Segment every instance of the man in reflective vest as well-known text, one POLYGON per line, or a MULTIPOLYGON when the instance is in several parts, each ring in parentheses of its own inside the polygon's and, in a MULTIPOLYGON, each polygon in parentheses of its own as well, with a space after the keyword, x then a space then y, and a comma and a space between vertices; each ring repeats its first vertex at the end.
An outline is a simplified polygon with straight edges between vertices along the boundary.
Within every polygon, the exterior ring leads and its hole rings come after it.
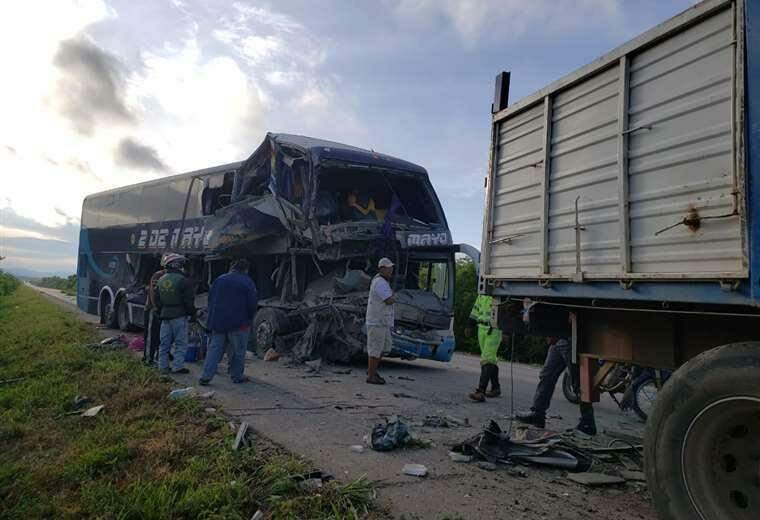
MULTIPOLYGON (((498 378, 497 352, 502 340, 502 331, 491 326, 491 312, 493 300, 491 296, 479 295, 476 299, 469 317, 471 322, 477 325, 477 334, 481 355, 481 373, 478 387, 469 397, 473 400, 479 402, 485 401, 486 397, 497 397, 501 395, 500 386, 498 378), (490 382, 491 390, 486 389, 490 382)), ((471 325, 466 331, 469 337, 472 333, 471 325)))
POLYGON ((162 374, 170 373, 169 362, 169 354, 173 343, 175 348, 172 362, 171 373, 189 373, 188 369, 184 367, 185 354, 188 344, 188 318, 195 320, 194 292, 192 283, 182 272, 186 259, 183 255, 172 254, 165 257, 166 273, 158 280, 157 303, 161 322, 158 367, 162 374))

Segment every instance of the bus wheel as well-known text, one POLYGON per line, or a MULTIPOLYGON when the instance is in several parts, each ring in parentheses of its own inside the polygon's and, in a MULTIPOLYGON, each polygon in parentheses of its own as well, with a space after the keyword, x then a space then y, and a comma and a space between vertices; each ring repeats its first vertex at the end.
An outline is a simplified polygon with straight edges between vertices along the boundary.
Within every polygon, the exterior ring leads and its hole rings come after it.
POLYGON ((109 328, 113 329, 118 328, 118 317, 115 311, 112 299, 108 293, 104 293, 101 300, 99 312, 100 322, 102 324, 109 328))
POLYGON ((654 504, 661 518, 665 520, 717 519, 746 520, 760 518, 760 383, 760 342, 732 344, 716 348, 701 354, 676 371, 659 393, 646 427, 645 455, 647 480, 654 504))
POLYGON ((125 298, 123 297, 118 300, 116 307, 116 318, 119 329, 126 332, 132 330, 133 328, 129 318, 129 311, 128 304, 125 298))
POLYGON ((254 319, 249 344, 249 350, 263 358, 264 354, 271 348, 275 348, 275 338, 280 335, 286 332, 288 320, 286 315, 282 310, 270 307, 266 307, 258 310, 254 319))

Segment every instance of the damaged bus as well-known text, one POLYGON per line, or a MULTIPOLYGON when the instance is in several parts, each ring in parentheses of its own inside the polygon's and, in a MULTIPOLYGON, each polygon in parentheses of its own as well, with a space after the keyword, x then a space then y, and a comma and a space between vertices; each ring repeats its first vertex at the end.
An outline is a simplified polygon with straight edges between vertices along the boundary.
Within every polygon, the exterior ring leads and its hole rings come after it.
POLYGON ((442 207, 424 168, 393 157, 342 144, 301 136, 270 133, 247 160, 120 188, 88 196, 83 204, 79 245, 77 303, 82 310, 99 316, 102 323, 123 330, 143 324, 146 284, 166 251, 179 252, 188 257, 188 274, 196 284, 196 305, 203 323, 208 290, 214 279, 227 271, 230 258, 245 257, 251 262, 250 274, 259 291, 259 306, 251 336, 251 349, 261 354, 271 348, 299 359, 323 358, 334 361, 347 361, 365 351, 364 319, 369 285, 379 257, 390 257, 396 265, 393 283, 396 294, 393 356, 450 361, 455 347, 453 328, 455 277, 455 253, 462 252, 478 263, 479 251, 469 246, 453 244, 442 207))

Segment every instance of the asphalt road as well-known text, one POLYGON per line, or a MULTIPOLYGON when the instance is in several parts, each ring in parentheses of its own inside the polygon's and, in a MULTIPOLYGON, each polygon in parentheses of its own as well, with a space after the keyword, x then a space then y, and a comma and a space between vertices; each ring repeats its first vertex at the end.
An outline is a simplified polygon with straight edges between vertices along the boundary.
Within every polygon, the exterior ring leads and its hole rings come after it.
MULTIPOLYGON (((473 464, 453 463, 448 456, 449 447, 477 433, 492 418, 506 429, 513 409, 529 408, 539 368, 520 364, 499 363, 503 397, 476 404, 466 397, 478 383, 479 358, 458 353, 450 363, 384 360, 380 371, 389 383, 379 387, 365 384, 365 366, 322 366, 319 373, 309 373, 301 366, 288 368, 283 361, 267 362, 250 358, 245 371, 254 381, 236 386, 229 381, 224 363, 209 388, 216 391, 215 398, 228 415, 247 422, 258 432, 313 462, 318 468, 344 480, 365 476, 375 482, 380 502, 397 518, 477 518, 654 519, 655 515, 649 503, 643 484, 591 490, 566 480, 561 470, 526 468, 527 478, 511 477, 506 471, 486 471, 473 464), (433 443, 431 448, 380 453, 368 449, 358 454, 349 448, 362 443, 374 424, 395 413, 409 424, 414 434, 433 443), (469 420, 470 427, 442 428, 422 427, 422 421, 427 415, 446 415, 469 420), (403 475, 401 469, 407 463, 425 464, 429 471, 427 479, 403 475)), ((641 437, 644 427, 634 416, 623 414, 607 396, 595 408, 599 430, 641 437)), ((546 427, 555 431, 573 427, 578 420, 578 407, 565 401, 558 384, 546 427)), ((192 374, 175 377, 178 387, 196 385, 200 364, 188 364, 192 374)), ((56 291, 36 288, 72 309, 72 301, 56 291)), ((610 437, 602 433, 597 441, 604 444, 610 437)), ((90 322, 95 317, 83 315, 90 322)))

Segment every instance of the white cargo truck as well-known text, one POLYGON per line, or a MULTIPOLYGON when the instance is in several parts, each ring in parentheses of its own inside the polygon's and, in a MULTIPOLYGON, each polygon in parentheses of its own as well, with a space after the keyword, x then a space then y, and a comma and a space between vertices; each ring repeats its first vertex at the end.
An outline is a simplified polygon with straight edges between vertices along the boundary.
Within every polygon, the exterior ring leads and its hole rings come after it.
POLYGON ((598 359, 676 370, 660 392, 646 429, 645 454, 648 484, 660 518, 672 520, 760 519, 760 166, 760 0, 706 0, 522 100, 508 105, 509 74, 499 74, 492 116, 492 136, 481 257, 481 292, 496 297, 494 320, 503 330, 570 337, 581 374, 581 392, 584 402, 598 401, 598 385, 606 369, 598 359))

